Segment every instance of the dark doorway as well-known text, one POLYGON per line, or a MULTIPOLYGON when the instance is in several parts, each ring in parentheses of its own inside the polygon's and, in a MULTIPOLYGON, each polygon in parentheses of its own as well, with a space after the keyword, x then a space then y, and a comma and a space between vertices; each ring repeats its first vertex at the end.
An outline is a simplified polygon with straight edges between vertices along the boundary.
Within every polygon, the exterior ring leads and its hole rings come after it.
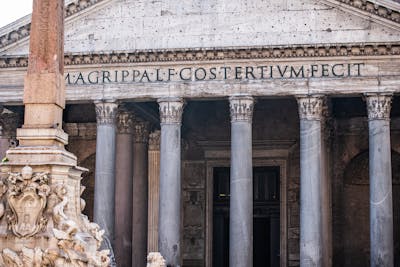
MULTIPOLYGON (((278 166, 272 167, 253 167, 253 263, 253 267, 276 267, 280 265, 280 208, 279 204, 280 180, 280 170, 278 166)), ((230 185, 230 167, 216 167, 213 171, 214 190, 213 199, 213 267, 229 267, 229 207, 230 185)))

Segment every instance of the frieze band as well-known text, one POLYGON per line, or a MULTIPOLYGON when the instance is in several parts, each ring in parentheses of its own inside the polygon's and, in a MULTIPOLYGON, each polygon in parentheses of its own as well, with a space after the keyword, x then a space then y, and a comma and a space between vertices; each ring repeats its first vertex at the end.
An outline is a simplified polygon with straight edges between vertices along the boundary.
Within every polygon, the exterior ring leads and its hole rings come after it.
POLYGON ((150 82, 193 81, 232 80, 254 80, 275 79, 288 78, 292 79, 299 78, 314 78, 337 77, 358 77, 362 76, 362 70, 366 65, 363 63, 338 63, 334 64, 289 65, 275 65, 233 66, 217 65, 209 67, 197 66, 188 66, 180 68, 164 68, 105 70, 94 70, 89 72, 67 73, 65 76, 65 80, 68 85, 123 83, 146 83, 150 82))

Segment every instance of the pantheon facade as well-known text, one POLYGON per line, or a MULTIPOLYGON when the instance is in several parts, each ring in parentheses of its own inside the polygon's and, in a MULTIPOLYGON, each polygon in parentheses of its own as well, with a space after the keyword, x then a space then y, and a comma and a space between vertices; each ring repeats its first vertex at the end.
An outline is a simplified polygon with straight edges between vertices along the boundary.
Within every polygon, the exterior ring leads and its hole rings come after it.
MULTIPOLYGON (((86 205, 84 213, 105 230, 106 246, 112 247, 117 266, 146 267, 146 254, 160 251, 169 266, 213 267, 318 266, 400 266, 400 2, 390 0, 218 0, 156 1, 134 0, 66 0, 64 61, 67 105, 64 114, 63 128, 69 135, 68 150, 77 155, 79 165, 89 169, 81 181, 86 188, 82 195, 86 205)), ((15 144, 16 128, 21 126, 23 114, 23 88, 28 59, 30 19, 28 15, 0 29, 0 154, 7 161, 6 150, 15 144)))

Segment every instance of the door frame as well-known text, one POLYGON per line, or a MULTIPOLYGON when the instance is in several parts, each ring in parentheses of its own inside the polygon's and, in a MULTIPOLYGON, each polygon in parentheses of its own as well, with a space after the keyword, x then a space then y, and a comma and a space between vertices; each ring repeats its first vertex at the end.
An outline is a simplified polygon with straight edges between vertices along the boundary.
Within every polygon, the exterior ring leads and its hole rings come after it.
MULTIPOLYGON (((272 166, 279 166, 280 170, 280 267, 287 267, 288 252, 287 247, 288 235, 287 202, 287 180, 288 172, 287 164, 291 148, 295 142, 291 141, 283 141, 285 148, 281 147, 279 149, 262 146, 258 148, 253 143, 253 167, 272 166)), ((205 150, 206 166, 206 214, 205 218, 206 222, 205 255, 205 267, 212 267, 213 247, 213 180, 213 169, 216 167, 230 167, 230 150, 219 147, 216 151, 205 150)))

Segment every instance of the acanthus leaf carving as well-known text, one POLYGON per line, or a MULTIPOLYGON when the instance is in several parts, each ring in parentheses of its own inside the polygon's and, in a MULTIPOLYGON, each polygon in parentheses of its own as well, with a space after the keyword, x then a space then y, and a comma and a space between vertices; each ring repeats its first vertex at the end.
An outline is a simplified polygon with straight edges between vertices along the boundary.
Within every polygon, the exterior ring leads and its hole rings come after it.
POLYGON ((300 119, 305 120, 319 120, 323 119, 323 117, 325 109, 325 100, 324 96, 320 95, 310 95, 312 96, 306 95, 308 96, 298 96, 297 98, 299 114, 300 119))
POLYGON ((366 97, 368 113, 368 119, 371 120, 388 120, 390 119, 390 115, 392 99, 392 95, 390 94, 367 94, 366 97))
POLYGON ((250 122, 251 124, 252 121, 254 105, 254 101, 253 97, 249 96, 233 96, 231 97, 230 98, 230 109, 231 121, 234 122, 243 121, 250 122))
POLYGON ((5 212, 9 230, 18 238, 36 238, 40 231, 44 231, 40 235, 48 236, 56 241, 57 247, 45 248, 36 245, 33 249, 23 245, 19 248, 5 248, 0 251, 0 266, 11 267, 32 267, 53 266, 58 267, 71 266, 75 267, 90 266, 106 267, 110 265, 109 250, 98 251, 103 240, 104 231, 95 223, 91 223, 85 215, 81 214, 78 220, 65 211, 71 201, 68 187, 62 181, 50 185, 48 173, 42 172, 33 172, 31 167, 25 166, 20 173, 8 173, 4 180, 0 180, 0 204, 7 207, 5 212), (4 200, 8 202, 7 206, 4 200))

